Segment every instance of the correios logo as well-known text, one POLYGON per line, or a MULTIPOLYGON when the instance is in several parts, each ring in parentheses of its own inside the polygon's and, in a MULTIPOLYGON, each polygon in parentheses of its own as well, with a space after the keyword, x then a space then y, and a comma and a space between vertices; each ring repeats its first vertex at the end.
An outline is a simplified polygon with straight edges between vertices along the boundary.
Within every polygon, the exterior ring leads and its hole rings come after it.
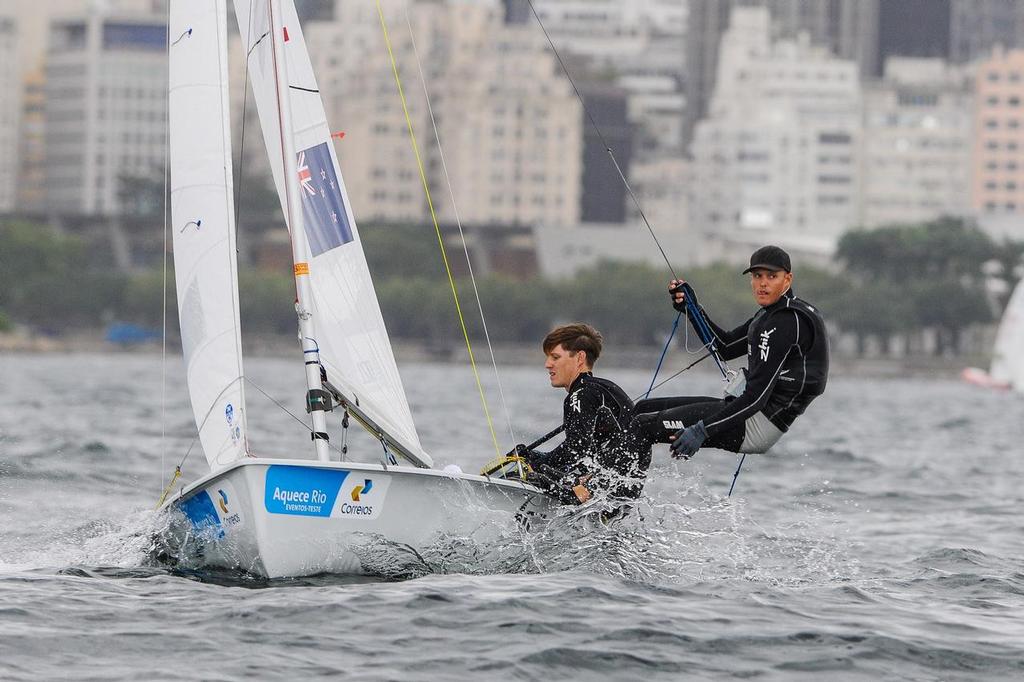
MULTIPOLYGON (((229 501, 229 496, 225 490, 222 488, 217 490, 218 499, 217 504, 221 513, 223 523, 228 526, 233 526, 237 525, 241 522, 241 518, 239 514, 231 512, 228 507, 229 501)), ((231 495, 234 495, 233 490, 231 495)))
POLYGON ((364 479, 364 484, 360 486, 358 485, 352 490, 351 497, 352 501, 357 502, 361 501, 359 496, 369 494, 373 486, 372 480, 368 479, 364 479))
POLYGON ((352 489, 351 496, 352 504, 346 502, 341 504, 340 509, 341 515, 346 516, 350 515, 357 516, 372 516, 375 509, 362 498, 367 497, 373 488, 373 481, 370 479, 364 479, 363 485, 357 485, 352 489))

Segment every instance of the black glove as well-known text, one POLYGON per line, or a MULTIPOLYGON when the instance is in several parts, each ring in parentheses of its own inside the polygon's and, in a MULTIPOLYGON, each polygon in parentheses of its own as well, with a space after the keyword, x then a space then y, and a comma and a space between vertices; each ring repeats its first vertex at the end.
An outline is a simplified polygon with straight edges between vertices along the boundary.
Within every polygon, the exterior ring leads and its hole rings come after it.
POLYGON ((684 293, 685 282, 680 282, 675 286, 670 288, 669 292, 673 308, 679 312, 686 312, 686 304, 685 293, 683 300, 677 302, 675 298, 676 294, 680 293, 684 293))
POLYGON ((703 421, 701 420, 695 424, 680 430, 675 434, 674 439, 670 447, 671 451, 673 457, 688 460, 696 453, 708 436, 703 421))

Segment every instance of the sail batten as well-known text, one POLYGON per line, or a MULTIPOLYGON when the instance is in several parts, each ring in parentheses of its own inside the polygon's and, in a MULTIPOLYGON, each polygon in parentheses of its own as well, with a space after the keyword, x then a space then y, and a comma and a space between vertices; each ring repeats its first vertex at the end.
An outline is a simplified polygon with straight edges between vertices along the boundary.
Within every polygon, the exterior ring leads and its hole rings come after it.
MULTIPOLYGON (((378 303, 315 78, 293 0, 280 0, 284 37, 283 47, 289 81, 286 90, 290 107, 290 134, 296 155, 297 178, 291 179, 301 195, 301 215, 294 218, 306 241, 303 254, 295 254, 296 267, 308 267, 312 298, 303 302, 313 316, 318 337, 314 341, 330 380, 347 396, 358 397, 361 409, 384 431, 422 463, 431 464, 419 440, 378 303)), ((248 71, 276 186, 286 217, 288 214, 280 137, 281 123, 276 101, 275 78, 267 3, 235 0, 235 13, 249 60, 248 71)))
POLYGON ((228 111, 227 31, 226 0, 174 0, 169 7, 170 30, 184 37, 169 47, 169 130, 172 238, 174 247, 175 277, 186 378, 199 439, 211 469, 216 470, 245 455, 247 434, 239 315, 231 150, 228 111))

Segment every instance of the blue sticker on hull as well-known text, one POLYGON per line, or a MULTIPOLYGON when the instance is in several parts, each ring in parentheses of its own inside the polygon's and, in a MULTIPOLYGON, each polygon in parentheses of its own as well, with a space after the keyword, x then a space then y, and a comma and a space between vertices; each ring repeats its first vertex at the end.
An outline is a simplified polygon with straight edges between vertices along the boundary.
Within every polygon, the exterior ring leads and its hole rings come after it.
POLYGON ((340 489, 349 472, 345 471, 286 465, 272 465, 267 469, 265 488, 265 507, 268 513, 326 517, 330 516, 340 489))
POLYGON ((199 536, 216 539, 223 538, 225 534, 212 499, 206 490, 202 490, 197 494, 181 503, 179 507, 188 519, 199 536))

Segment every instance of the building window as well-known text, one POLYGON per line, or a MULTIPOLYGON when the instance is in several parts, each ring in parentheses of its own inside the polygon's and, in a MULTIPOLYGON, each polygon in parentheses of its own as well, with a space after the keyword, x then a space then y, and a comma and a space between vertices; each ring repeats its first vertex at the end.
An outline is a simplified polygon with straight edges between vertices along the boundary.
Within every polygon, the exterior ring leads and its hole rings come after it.
POLYGON ((998 72, 994 71, 991 71, 987 73, 986 77, 989 82, 997 82, 1000 80, 1000 76, 998 72))
POLYGON ((998 122, 994 119, 987 119, 985 122, 985 127, 989 129, 994 129, 998 128, 998 122))

